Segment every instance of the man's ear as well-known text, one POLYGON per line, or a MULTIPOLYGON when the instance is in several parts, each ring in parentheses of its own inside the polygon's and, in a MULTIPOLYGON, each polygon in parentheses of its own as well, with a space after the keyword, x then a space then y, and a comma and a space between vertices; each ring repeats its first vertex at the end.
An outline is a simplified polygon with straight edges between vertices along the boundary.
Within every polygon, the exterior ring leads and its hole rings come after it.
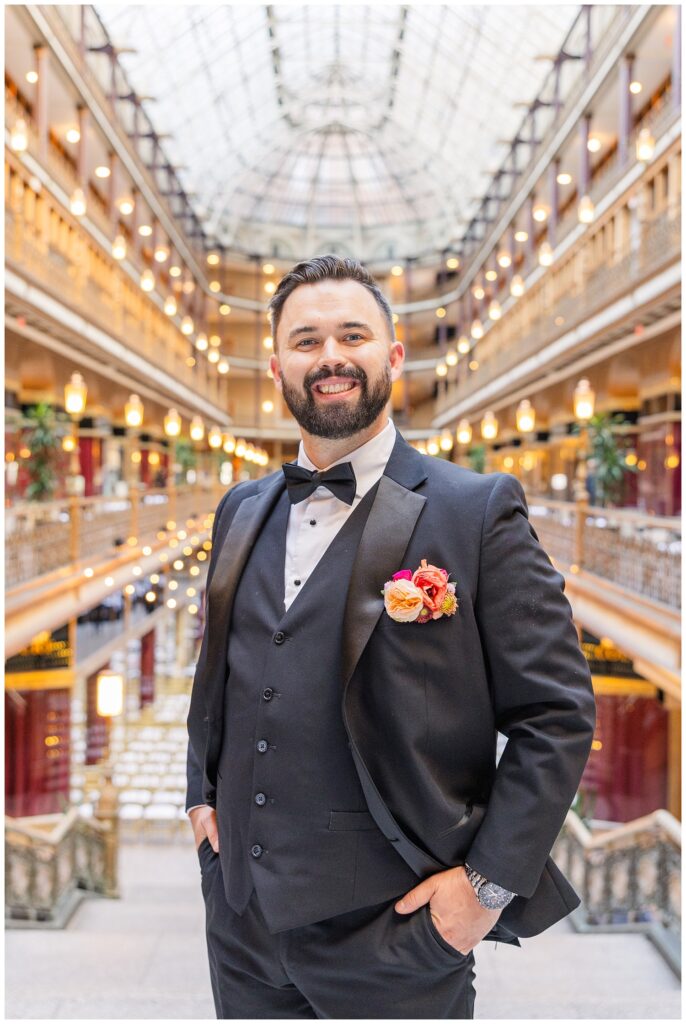
POLYGON ((398 380, 402 373, 405 356, 405 352, 403 344, 398 341, 393 341, 389 355, 391 366, 391 379, 394 381, 398 380))
POLYGON ((278 358, 275 354, 271 354, 269 360, 269 365, 275 386, 280 393, 282 390, 282 385, 280 367, 278 358))

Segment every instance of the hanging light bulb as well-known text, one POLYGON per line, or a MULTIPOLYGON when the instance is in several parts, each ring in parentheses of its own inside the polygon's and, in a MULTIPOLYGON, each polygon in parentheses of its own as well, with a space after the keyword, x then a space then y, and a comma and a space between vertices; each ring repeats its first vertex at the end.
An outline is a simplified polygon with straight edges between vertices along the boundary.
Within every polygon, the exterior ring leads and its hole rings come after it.
POLYGON ((580 199, 577 210, 579 223, 589 224, 593 222, 595 214, 594 205, 589 195, 585 195, 580 199))
POLYGON ((440 449, 443 451, 448 452, 452 450, 454 442, 451 430, 448 428, 444 428, 440 437, 440 449))
POLYGON ((439 377, 446 377, 448 370, 447 365, 443 362, 439 362, 436 366, 436 375, 439 377))
POLYGON ((196 415, 191 421, 190 428, 190 436, 192 440, 198 442, 203 440, 205 430, 203 421, 200 416, 196 415))
POLYGON ((181 331, 184 335, 188 336, 193 333, 194 325, 192 318, 187 315, 182 318, 181 324, 181 331))
POLYGON ((574 415, 577 420, 586 421, 590 420, 594 412, 595 393, 590 384, 589 379, 583 378, 577 384, 574 391, 574 415))
POLYGON ((225 374, 229 372, 230 366, 228 362, 223 358, 217 365, 217 369, 220 374, 225 374))
POLYGON ((503 250, 498 253, 497 258, 497 263, 501 268, 506 269, 510 267, 512 261, 510 253, 506 250, 503 250))
POLYGON ((139 395, 134 393, 130 395, 125 407, 125 421, 128 426, 133 428, 140 427, 143 421, 144 407, 139 395))
POLYGON ((455 257, 448 257, 446 260, 446 267, 451 270, 455 270, 459 268, 460 264, 459 258, 455 257))
POLYGON ((220 353, 217 349, 213 348, 208 352, 207 359, 212 364, 217 364, 220 359, 220 353))
POLYGON ((222 446, 222 433, 218 426, 214 425, 208 432, 208 436, 207 438, 210 448, 217 449, 222 446))
POLYGON ((74 372, 64 390, 65 404, 65 409, 68 414, 75 416, 82 414, 86 406, 87 388, 82 376, 79 372, 74 372))
POLYGON ((439 454, 440 448, 440 438, 433 437, 428 440, 427 445, 427 451, 429 455, 436 456, 439 454))
POLYGON ((126 195, 119 198, 116 202, 119 211, 123 216, 127 216, 133 212, 135 204, 133 198, 127 195, 126 195))
POLYGON ((545 222, 548 216, 548 208, 541 204, 539 204, 533 207, 532 216, 536 222, 541 223, 545 222))
POLYGON ((174 295, 171 294, 166 297, 164 304, 164 311, 168 316, 172 316, 176 315, 177 311, 177 304, 176 299, 174 295))
POLYGON ((80 188, 75 188, 70 199, 70 211, 75 216, 80 217, 85 215, 87 206, 84 191, 80 188))
POLYGON ((247 449, 246 443, 244 439, 238 439, 235 446, 235 453, 238 458, 243 458, 247 449))
POLYGON ((485 297, 485 292, 482 286, 477 284, 472 289, 472 293, 475 299, 480 301, 485 297))
POLYGON ((655 149, 655 139, 649 128, 643 128, 639 133, 636 142, 636 157, 639 162, 648 163, 653 157, 655 149))
POLYGON ((28 147, 28 134, 26 122, 23 118, 18 118, 15 123, 10 135, 10 148, 15 152, 25 152, 28 147))
POLYGON ((514 297, 521 297, 525 291, 525 286, 523 278, 519 275, 514 275, 510 284, 510 294, 514 297))
POLYGON ((232 434, 228 434, 224 436, 222 445, 223 449, 227 454, 231 454, 235 453, 238 454, 237 450, 237 443, 235 439, 232 434))
POLYGON ((549 242, 544 241, 539 248, 538 253, 538 261, 541 266, 548 267, 552 265, 553 261, 553 251, 549 242))
POLYGON ((268 399, 262 402, 262 410, 266 413, 272 413, 274 409, 274 404, 272 400, 268 399))
POLYGON ((516 412, 516 422, 518 431, 524 433, 528 433, 534 430, 535 424, 535 411, 529 400, 524 399, 519 402, 516 412))
POLYGON ((480 340, 484 335, 484 331, 483 326, 479 318, 476 318, 473 322, 471 326, 471 336, 476 340, 480 340))
POLYGON ((181 429, 181 419, 178 411, 174 408, 170 408, 167 414, 164 418, 164 429, 167 436, 171 437, 175 437, 179 436, 181 429))
POLYGON ((490 303, 488 309, 488 316, 490 320, 495 321, 499 320, 502 316, 502 312, 501 307, 499 301, 494 299, 490 303))
POLYGON ((119 233, 113 241, 111 253, 114 259, 119 261, 125 259, 127 254, 127 246, 125 237, 119 233))
POLYGON ((459 338, 457 343, 457 347, 458 353, 463 354, 468 354, 470 350, 470 344, 469 340, 467 336, 463 334, 459 338))
POLYGON ((458 424, 456 434, 456 438, 459 444, 465 445, 470 443, 472 438, 472 428, 468 419, 461 419, 458 424))
POLYGON ((141 275, 140 280, 140 286, 143 291, 150 292, 155 288, 155 278, 152 269, 146 268, 141 275))
POLYGON ((164 263, 169 257, 169 249, 164 245, 156 245, 154 252, 154 258, 156 262, 160 263, 164 263))
POLYGON ((209 337, 209 344, 214 347, 220 347, 221 343, 221 336, 214 334, 209 337))
POLYGON ((525 229, 521 229, 516 231, 514 237, 517 242, 524 242, 528 240, 528 233, 525 229))
POLYGON ((485 274, 485 279, 490 282, 493 282, 497 280, 497 272, 493 269, 488 269, 485 274))
POLYGON ((445 357, 445 361, 447 365, 452 367, 458 364, 458 355, 456 351, 451 349, 446 352, 445 357))
POLYGON ((208 348, 208 340, 207 336, 203 331, 197 335, 195 342, 196 349, 199 351, 206 351, 208 348))
POLYGON ((490 409, 485 414, 481 421, 481 435, 484 440, 492 440, 497 436, 498 430, 498 422, 494 414, 490 409))

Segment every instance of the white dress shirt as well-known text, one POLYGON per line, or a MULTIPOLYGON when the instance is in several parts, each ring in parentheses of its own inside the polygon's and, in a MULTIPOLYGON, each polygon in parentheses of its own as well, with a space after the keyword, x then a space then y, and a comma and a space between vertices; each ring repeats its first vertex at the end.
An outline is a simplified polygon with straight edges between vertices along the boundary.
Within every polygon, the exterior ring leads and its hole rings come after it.
MULTIPOLYGON (((369 441, 322 469, 323 471, 343 462, 351 462, 356 478, 356 491, 352 506, 338 498, 325 486, 320 486, 305 500, 291 506, 288 523, 286 541, 284 606, 287 610, 350 515, 365 495, 382 476, 395 443, 396 433, 393 422, 389 419, 385 427, 369 441)), ((310 470, 318 469, 307 456, 301 440, 296 464, 310 470)))
MULTIPOLYGON (((286 540, 284 607, 286 611, 302 588, 340 529, 365 495, 382 476, 395 443, 396 431, 391 418, 377 435, 347 455, 335 461, 332 465, 348 461, 352 463, 356 479, 356 491, 352 506, 338 498, 325 486, 320 486, 305 500, 290 506, 286 540)), ((318 469, 307 456, 301 440, 296 464, 311 470, 318 469)), ((188 813, 200 805, 195 805, 188 809, 188 813)))

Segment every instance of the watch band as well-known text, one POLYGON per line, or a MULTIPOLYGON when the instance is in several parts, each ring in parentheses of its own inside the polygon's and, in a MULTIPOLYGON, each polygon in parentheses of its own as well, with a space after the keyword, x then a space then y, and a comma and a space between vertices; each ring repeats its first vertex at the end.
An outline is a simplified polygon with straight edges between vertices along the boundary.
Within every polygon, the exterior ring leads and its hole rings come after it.
POLYGON ((474 889, 480 904, 487 909, 502 909, 509 904, 516 894, 490 881, 484 876, 465 863, 465 872, 474 889))

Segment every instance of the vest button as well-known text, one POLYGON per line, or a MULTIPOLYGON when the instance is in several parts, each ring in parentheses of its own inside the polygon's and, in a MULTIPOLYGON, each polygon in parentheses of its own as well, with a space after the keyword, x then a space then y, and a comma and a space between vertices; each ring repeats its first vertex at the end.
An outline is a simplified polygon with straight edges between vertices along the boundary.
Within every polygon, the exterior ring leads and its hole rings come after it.
POLYGON ((267 798, 265 794, 261 792, 256 794, 254 799, 256 804, 259 806, 265 806, 267 798))
POLYGON ((259 753, 265 753, 268 749, 268 741, 263 739, 258 740, 256 746, 259 753))
POLYGON ((263 854, 263 849, 260 844, 256 844, 251 847, 251 852, 250 850, 252 856, 257 859, 263 854))
POLYGON ((270 701, 272 698, 274 690, 270 687, 268 687, 263 690, 262 696, 265 701, 270 701))
POLYGON ((274 636, 274 642, 279 645, 283 643, 285 639, 285 634, 281 631, 277 631, 274 636))

